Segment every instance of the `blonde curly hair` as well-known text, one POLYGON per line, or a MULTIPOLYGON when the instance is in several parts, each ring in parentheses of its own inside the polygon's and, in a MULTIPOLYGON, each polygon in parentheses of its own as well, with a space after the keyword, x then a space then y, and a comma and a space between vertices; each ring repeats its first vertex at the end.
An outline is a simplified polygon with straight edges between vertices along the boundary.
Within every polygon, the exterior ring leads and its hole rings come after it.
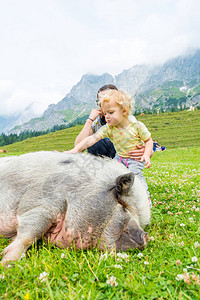
POLYGON ((126 111, 126 114, 128 117, 131 111, 131 106, 132 98, 130 97, 121 90, 109 90, 103 93, 99 94, 99 99, 98 106, 99 104, 102 108, 105 102, 109 102, 110 100, 114 100, 122 109, 126 111))

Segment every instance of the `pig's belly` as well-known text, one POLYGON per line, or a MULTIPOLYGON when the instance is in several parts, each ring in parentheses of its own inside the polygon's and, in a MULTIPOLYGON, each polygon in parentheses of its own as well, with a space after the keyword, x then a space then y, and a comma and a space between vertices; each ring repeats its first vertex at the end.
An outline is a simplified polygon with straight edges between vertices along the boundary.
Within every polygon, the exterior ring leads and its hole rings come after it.
POLYGON ((98 238, 95 238, 95 233, 94 235, 93 231, 91 227, 87 231, 83 233, 79 231, 74 231, 74 229, 72 228, 68 228, 67 232, 63 227, 58 233, 57 230, 49 232, 45 235, 48 240, 53 243, 60 248, 64 248, 73 247, 80 249, 86 249, 90 248, 91 249, 97 246, 98 242, 98 238))
POLYGON ((17 217, 11 214, 7 213, 6 214, 0 215, 0 235, 3 235, 3 237, 8 238, 15 236, 17 232, 17 226, 18 224, 17 217))

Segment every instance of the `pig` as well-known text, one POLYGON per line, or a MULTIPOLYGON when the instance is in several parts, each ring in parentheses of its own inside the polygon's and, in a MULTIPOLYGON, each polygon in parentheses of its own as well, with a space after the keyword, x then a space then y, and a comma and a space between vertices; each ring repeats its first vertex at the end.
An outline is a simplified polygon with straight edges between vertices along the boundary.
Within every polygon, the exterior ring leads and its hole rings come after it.
POLYGON ((126 251, 130 249, 146 247, 148 240, 148 235, 143 229, 150 221, 150 209, 146 190, 139 178, 131 172, 123 165, 113 160, 82 153, 76 154, 44 151, 15 156, 5 157, 0 158, 0 236, 7 238, 12 238, 12 242, 3 250, 3 264, 20 259, 23 253, 35 242, 41 238, 61 248, 71 248, 84 249, 98 247, 102 250, 126 251))

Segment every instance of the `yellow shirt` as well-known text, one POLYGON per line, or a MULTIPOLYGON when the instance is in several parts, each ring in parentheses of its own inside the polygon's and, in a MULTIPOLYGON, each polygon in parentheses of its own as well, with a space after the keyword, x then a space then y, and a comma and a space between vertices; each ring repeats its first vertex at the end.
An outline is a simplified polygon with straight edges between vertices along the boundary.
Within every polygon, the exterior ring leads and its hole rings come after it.
POLYGON ((107 124, 103 126, 97 131, 103 140, 106 136, 107 137, 111 140, 114 145, 116 151, 119 156, 127 158, 129 157, 128 152, 137 148, 136 145, 143 145, 146 140, 150 138, 151 134, 150 133, 146 127, 142 122, 136 121, 138 122, 129 123, 129 125, 124 129, 119 129, 113 126, 110 126, 107 124))

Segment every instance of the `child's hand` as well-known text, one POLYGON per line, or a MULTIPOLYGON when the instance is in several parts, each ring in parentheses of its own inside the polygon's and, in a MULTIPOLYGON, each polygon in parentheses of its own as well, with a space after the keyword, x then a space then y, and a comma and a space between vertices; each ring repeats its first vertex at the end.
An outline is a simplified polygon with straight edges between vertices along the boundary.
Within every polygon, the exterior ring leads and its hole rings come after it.
POLYGON ((146 155, 144 155, 141 157, 141 161, 145 161, 145 164, 143 164, 147 167, 145 168, 150 168, 151 166, 150 157, 146 155))
POLYGON ((78 153, 77 149, 76 151, 75 148, 72 149, 67 151, 64 151, 64 153, 72 153, 70 154, 78 153))

